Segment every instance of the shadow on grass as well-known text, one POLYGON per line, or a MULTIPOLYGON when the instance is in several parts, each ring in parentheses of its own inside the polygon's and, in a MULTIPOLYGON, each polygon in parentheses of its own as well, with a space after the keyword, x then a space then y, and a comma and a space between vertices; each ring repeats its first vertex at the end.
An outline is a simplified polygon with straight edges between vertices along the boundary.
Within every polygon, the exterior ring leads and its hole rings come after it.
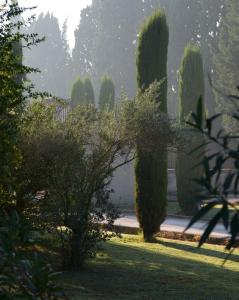
MULTIPOLYGON (((192 261, 192 258, 173 257, 170 253, 168 254, 142 249, 125 244, 117 244, 111 243, 106 246, 106 252, 90 263, 87 269, 79 273, 68 273, 64 274, 63 281, 69 294, 73 300, 84 299, 115 299, 119 300, 132 299, 158 300, 189 299, 197 300, 212 299, 222 300, 227 299, 238 299, 239 290, 238 281, 238 272, 222 268, 214 265, 210 262, 192 261)), ((186 247, 187 251, 191 248, 186 247)), ((212 260, 215 258, 208 258, 212 260)))
MULTIPOLYGON (((221 251, 209 249, 201 248, 199 248, 194 245, 190 245, 177 243, 170 240, 162 240, 164 241, 158 240, 157 243, 165 246, 166 247, 173 248, 179 250, 185 251, 196 254, 209 256, 212 257, 217 258, 222 260, 222 263, 227 256, 228 252, 225 251, 223 252, 224 249, 222 245, 221 247, 221 251)), ((239 256, 237 255, 231 254, 228 260, 229 261, 231 261, 239 263, 239 256)))

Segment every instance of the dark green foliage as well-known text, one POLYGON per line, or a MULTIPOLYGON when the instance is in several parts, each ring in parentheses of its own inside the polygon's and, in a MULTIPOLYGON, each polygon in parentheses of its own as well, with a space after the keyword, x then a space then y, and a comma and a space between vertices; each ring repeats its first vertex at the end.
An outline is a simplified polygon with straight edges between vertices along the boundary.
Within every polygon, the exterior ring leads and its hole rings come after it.
POLYGON ((86 104, 85 101, 85 88, 84 84, 81 79, 80 77, 77 77, 73 84, 71 92, 71 106, 74 108, 79 105, 86 104))
POLYGON ((18 137, 18 124, 22 109, 24 104, 27 99, 35 97, 37 95, 33 91, 33 87, 31 84, 25 85, 23 81, 27 74, 36 72, 36 70, 22 64, 22 47, 28 45, 29 48, 39 43, 40 40, 37 34, 30 35, 26 34, 21 34, 20 31, 23 31, 28 23, 19 20, 19 16, 26 10, 21 8, 17 4, 11 5, 6 4, 5 10, 0 11, 1 34, 0 39, 0 62, 1 60, 0 69, 0 142, 0 207, 7 205, 15 203, 14 194, 15 187, 14 178, 12 174, 17 167, 20 160, 19 152, 17 147, 18 137))
MULTIPOLYGON (((140 226, 143 230, 145 240, 151 239, 153 234, 157 233, 166 216, 167 188, 167 151, 164 139, 159 135, 158 137, 162 146, 160 151, 156 153, 150 153, 143 150, 138 146, 137 159, 135 167, 136 183, 136 210, 140 226)), ((157 99, 160 104, 159 108, 162 112, 167 113, 167 56, 169 36, 169 32, 165 14, 158 10, 146 21, 142 28, 139 39, 139 43, 137 55, 137 78, 139 90, 143 92, 155 81, 161 82, 157 99)))
POLYGON ((102 110, 108 107, 109 109, 113 109, 115 104, 115 89, 114 84, 111 78, 107 76, 104 76, 102 80, 100 91, 99 100, 99 106, 101 110, 102 110))
MULTIPOLYGON (((230 196, 231 193, 238 197, 239 178, 239 145, 238 136, 228 133, 224 128, 220 128, 218 132, 215 132, 214 128, 214 124, 217 119, 223 117, 223 113, 215 115, 207 119, 202 118, 203 102, 199 102, 197 112, 193 116, 193 121, 190 125, 201 134, 204 134, 206 140, 206 144, 216 146, 217 150, 212 153, 205 154, 202 164, 204 171, 204 175, 201 177, 199 182, 205 190, 205 194, 214 200, 208 203, 194 216, 185 230, 189 229, 193 224, 199 220, 208 212, 216 206, 220 206, 220 210, 215 215, 209 222, 199 242, 199 247, 205 243, 217 224, 221 221, 226 230, 230 235, 231 237, 226 246, 226 250, 230 251, 226 259, 230 256, 234 249, 238 247, 239 221, 238 202, 231 201, 230 196), (227 165, 229 161, 232 167, 223 180, 221 176, 222 171, 227 165)), ((239 109, 237 104, 237 106, 232 114, 226 115, 238 123, 239 119, 239 109)), ((238 96, 234 95, 228 96, 233 100, 238 101, 238 96)))
POLYGON ((197 102, 199 98, 203 99, 204 93, 204 76, 202 56, 199 47, 192 45, 188 45, 185 49, 184 55, 182 59, 180 70, 179 90, 180 100, 179 120, 181 127, 182 141, 183 145, 180 145, 177 155, 176 169, 177 187, 177 195, 180 207, 185 215, 193 215, 198 209, 198 203, 195 198, 200 194, 201 189, 200 185, 193 180, 200 178, 203 174, 203 169, 201 165, 195 167, 202 160, 204 148, 201 148, 202 155, 198 155, 198 153, 190 153, 190 152, 204 142, 202 136, 198 133, 186 127, 186 120, 190 121, 191 114, 196 112, 197 108, 197 102))
POLYGON ((95 99, 93 86, 91 80, 88 78, 86 78, 84 82, 85 92, 85 102, 86 104, 90 104, 94 105, 95 103, 95 99))
POLYGON ((65 299, 59 289, 53 283, 57 274, 53 272, 52 267, 48 264, 46 265, 45 261, 41 258, 40 254, 32 250, 40 243, 33 237, 37 236, 37 233, 32 231, 32 229, 27 220, 13 211, 10 215, 4 214, 0 215, 0 242, 1 246, 0 251, 0 299, 37 299, 42 300, 61 299, 65 299))

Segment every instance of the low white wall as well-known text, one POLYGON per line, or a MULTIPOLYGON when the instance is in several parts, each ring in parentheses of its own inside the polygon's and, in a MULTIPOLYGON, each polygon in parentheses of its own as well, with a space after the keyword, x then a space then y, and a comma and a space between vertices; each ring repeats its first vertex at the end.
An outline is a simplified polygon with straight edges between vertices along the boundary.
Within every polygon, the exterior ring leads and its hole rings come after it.
MULTIPOLYGON (((134 205, 134 187, 135 183, 134 172, 134 168, 133 164, 129 164, 119 169, 115 172, 114 178, 112 182, 112 186, 111 186, 114 191, 111 198, 112 198, 112 202, 118 206, 123 207, 133 207, 134 205)), ((175 170, 170 169, 169 171, 168 169, 168 199, 172 199, 175 200, 176 198, 176 179, 175 170)))

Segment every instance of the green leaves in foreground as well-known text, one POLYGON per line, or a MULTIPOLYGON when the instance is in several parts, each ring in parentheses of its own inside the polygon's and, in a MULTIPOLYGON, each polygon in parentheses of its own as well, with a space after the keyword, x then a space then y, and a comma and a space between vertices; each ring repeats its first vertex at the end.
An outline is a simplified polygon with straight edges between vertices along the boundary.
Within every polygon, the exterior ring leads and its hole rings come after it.
MULTIPOLYGON (((219 222, 222 222, 223 226, 230 236, 230 238, 226 246, 226 250, 232 250, 238 245, 239 227, 239 216, 238 201, 231 201, 229 198, 230 194, 238 195, 239 177, 239 136, 229 132, 227 132, 222 128, 215 133, 213 129, 213 123, 223 114, 217 114, 207 119, 203 116, 202 103, 201 97, 198 102, 197 113, 192 115, 193 123, 189 123, 187 124, 204 134, 206 141, 205 140, 206 145, 210 145, 210 149, 216 149, 216 151, 206 154, 202 162, 204 169, 204 176, 197 181, 205 189, 207 198, 214 200, 207 201, 205 206, 194 216, 185 230, 186 231, 218 205, 222 208, 211 218, 199 242, 199 248, 204 244, 219 222), (227 169, 228 171, 224 179, 222 177, 222 171, 227 169), (228 170, 228 165, 232 166, 230 170, 228 170)), ((239 121, 239 119, 234 116, 239 114, 239 107, 232 114, 227 116, 234 120, 239 121)), ((238 100, 236 96, 229 96, 229 98, 234 98, 234 100, 238 100)), ((198 151, 200 147, 194 150, 198 151)))

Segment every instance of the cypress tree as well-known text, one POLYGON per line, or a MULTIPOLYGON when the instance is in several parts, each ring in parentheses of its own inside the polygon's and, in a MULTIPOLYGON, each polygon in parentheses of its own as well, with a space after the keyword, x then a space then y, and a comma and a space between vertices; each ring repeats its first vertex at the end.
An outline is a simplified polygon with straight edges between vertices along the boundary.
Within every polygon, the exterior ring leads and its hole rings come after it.
POLYGON ((94 91, 92 83, 90 79, 88 78, 86 78, 84 82, 85 94, 85 102, 86 104, 90 104, 94 105, 95 103, 94 91))
POLYGON ((198 211, 198 203, 195 198, 198 196, 201 191, 200 185, 194 181, 199 178, 203 175, 203 168, 200 163, 203 153, 203 148, 200 150, 200 156, 198 152, 192 153, 192 150, 203 143, 203 137, 198 133, 191 129, 186 127, 186 120, 190 117, 192 112, 196 112, 197 105, 199 98, 204 96, 204 74, 202 57, 199 46, 188 45, 185 49, 180 68, 179 93, 180 98, 179 113, 179 122, 181 126, 182 133, 185 138, 186 143, 186 147, 180 147, 177 154, 176 168, 177 188, 177 195, 179 204, 182 211, 187 215, 192 215, 198 211))
MULTIPOLYGON (((165 219, 166 215, 167 191, 167 149, 163 140, 160 153, 148 153, 138 145, 137 154, 137 158, 135 167, 136 187, 136 211, 139 223, 143 231, 145 241, 150 241, 155 233, 159 231, 161 225, 165 219)), ((167 114, 167 59, 169 36, 169 32, 165 14, 158 9, 144 24, 140 33, 137 54, 137 81, 140 92, 144 92, 154 81, 162 82, 157 100, 160 104, 160 110, 167 114)))
POLYGON ((73 108, 80 104, 86 104, 85 101, 85 88, 84 84, 81 79, 80 77, 77 77, 73 84, 71 92, 71 104, 72 108, 73 108))
POLYGON ((115 100, 115 87, 113 82, 111 78, 107 76, 104 76, 102 80, 100 91, 99 100, 99 106, 101 110, 105 109, 107 106, 109 109, 113 109, 114 108, 115 100))

